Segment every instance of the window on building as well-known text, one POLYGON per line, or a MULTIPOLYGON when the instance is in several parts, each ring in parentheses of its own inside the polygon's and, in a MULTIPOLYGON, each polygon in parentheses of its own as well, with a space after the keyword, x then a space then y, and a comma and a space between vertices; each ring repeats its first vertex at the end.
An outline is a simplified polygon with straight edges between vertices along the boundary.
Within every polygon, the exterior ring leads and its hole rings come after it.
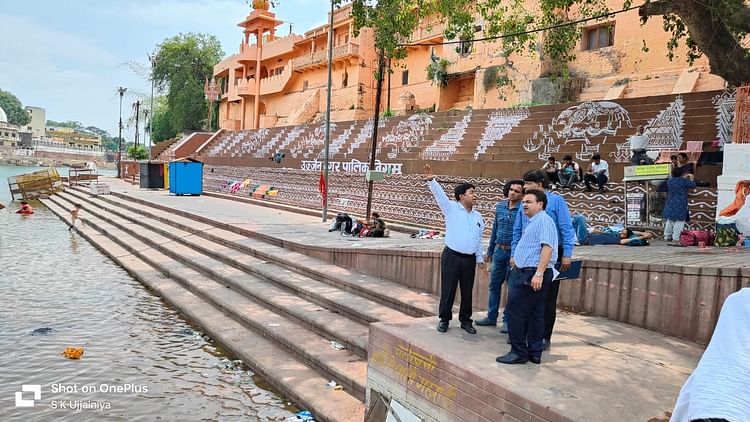
POLYGON ((403 72, 402 70, 402 85, 408 85, 409 81, 409 72, 408 70, 404 70, 403 72))
POLYGON ((605 25, 597 26, 584 30, 583 49, 586 50, 592 50, 614 45, 614 24, 607 24, 605 25))
POLYGON ((308 81, 306 80, 304 81, 303 82, 303 86, 302 90, 304 91, 308 89, 308 81))
POLYGON ((465 57, 471 54, 472 48, 472 42, 470 41, 462 41, 457 49, 460 56, 465 57))

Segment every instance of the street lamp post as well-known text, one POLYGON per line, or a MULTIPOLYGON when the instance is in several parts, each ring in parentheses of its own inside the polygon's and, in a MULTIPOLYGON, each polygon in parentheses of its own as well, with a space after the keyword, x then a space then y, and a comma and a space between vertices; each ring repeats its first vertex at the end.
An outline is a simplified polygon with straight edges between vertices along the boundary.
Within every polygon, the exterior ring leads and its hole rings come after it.
POLYGON ((156 55, 147 54, 151 65, 151 71, 150 75, 151 83, 151 90, 150 107, 151 117, 149 121, 149 142, 148 146, 149 150, 149 158, 151 158, 150 155, 151 147, 153 143, 152 139, 153 135, 153 126, 152 126, 154 115, 153 111, 154 91, 154 71, 156 59, 156 55))
POLYGON ((327 222, 328 206, 328 193, 329 159, 330 127, 331 117, 332 72, 333 48, 333 28, 334 22, 335 0, 331 0, 331 6, 328 33, 328 57, 327 80, 326 124, 325 129, 324 154, 324 161, 323 166, 325 187, 325 191, 323 195, 323 201, 322 222, 327 222))
POLYGON ((116 87, 120 98, 119 107, 119 116, 118 139, 118 144, 117 167, 117 177, 120 178, 121 176, 121 167, 122 145, 122 130, 123 126, 122 121, 122 105, 123 97, 128 88, 122 87, 116 87))

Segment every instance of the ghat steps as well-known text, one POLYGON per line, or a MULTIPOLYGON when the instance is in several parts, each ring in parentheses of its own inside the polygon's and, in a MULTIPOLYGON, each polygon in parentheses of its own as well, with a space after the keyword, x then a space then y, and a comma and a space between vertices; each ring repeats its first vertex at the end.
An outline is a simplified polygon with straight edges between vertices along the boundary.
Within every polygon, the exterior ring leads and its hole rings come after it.
POLYGON ((353 272, 233 231, 227 225, 212 221, 202 222, 115 196, 90 197, 84 190, 70 189, 45 201, 51 210, 66 220, 75 202, 83 205, 86 224, 79 231, 132 274, 206 329, 209 334, 230 347, 232 351, 297 403, 309 409, 321 420, 339 421, 362 420, 364 409, 368 323, 378 321, 405 321, 434 314, 436 300, 392 282, 353 272), (326 384, 331 378, 343 387, 342 391, 327 388, 326 384), (344 350, 334 349, 332 341, 345 346, 344 350))

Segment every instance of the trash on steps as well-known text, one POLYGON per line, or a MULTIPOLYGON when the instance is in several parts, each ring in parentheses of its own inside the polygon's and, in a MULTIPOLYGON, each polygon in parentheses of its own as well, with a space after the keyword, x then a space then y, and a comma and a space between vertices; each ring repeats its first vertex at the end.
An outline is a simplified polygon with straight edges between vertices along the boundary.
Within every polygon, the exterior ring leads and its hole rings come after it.
POLYGON ((330 382, 326 384, 329 389, 338 390, 343 390, 343 387, 334 380, 331 380, 330 382))
POLYGON ((296 422, 298 421, 309 422, 315 422, 315 420, 311 412, 305 410, 299 412, 295 415, 295 419, 292 420, 296 422))
POLYGON ((83 348, 79 348, 67 347, 61 354, 65 357, 69 359, 80 359, 84 353, 84 349, 83 348))
POLYGON ((330 343, 332 348, 333 348, 337 350, 344 350, 346 347, 343 345, 337 342, 332 340, 330 343))

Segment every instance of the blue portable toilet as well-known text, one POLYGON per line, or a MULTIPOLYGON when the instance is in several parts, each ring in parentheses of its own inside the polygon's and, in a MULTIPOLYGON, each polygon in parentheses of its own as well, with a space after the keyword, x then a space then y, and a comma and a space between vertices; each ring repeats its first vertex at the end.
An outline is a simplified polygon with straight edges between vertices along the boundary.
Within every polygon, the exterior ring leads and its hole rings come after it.
POLYGON ((202 195, 203 162, 191 159, 185 159, 187 160, 171 161, 169 164, 169 193, 177 195, 202 195))

